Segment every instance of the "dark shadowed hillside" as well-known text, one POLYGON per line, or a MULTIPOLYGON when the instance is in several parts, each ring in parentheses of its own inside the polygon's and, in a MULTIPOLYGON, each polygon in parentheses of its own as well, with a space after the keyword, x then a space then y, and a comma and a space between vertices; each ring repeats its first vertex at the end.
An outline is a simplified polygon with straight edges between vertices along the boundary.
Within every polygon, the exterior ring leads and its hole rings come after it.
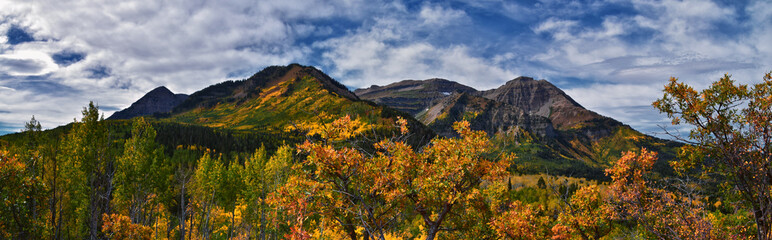
POLYGON ((178 105, 188 98, 188 95, 184 94, 175 94, 165 87, 161 86, 154 89, 132 104, 130 107, 114 113, 107 119, 130 119, 134 117, 150 115, 158 113, 165 113, 169 112, 178 105))

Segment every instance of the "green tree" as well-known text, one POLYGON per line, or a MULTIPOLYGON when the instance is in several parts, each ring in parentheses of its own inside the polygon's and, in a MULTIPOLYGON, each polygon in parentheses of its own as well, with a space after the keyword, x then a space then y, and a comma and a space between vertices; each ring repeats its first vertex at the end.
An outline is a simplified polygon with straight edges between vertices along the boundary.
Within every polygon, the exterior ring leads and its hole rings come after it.
POLYGON ((155 220, 153 216, 158 215, 156 207, 159 203, 159 195, 167 182, 170 174, 169 167, 165 160, 163 147, 155 142, 156 132, 147 120, 143 118, 135 118, 133 122, 131 137, 125 141, 123 154, 116 161, 115 186, 115 204, 123 210, 127 208, 129 217, 133 223, 147 226, 151 226, 155 220))
POLYGON ((77 238, 103 239, 100 229, 102 225, 102 214, 110 214, 110 200, 113 194, 114 158, 114 152, 111 148, 113 139, 104 123, 97 106, 92 102, 82 110, 83 117, 80 122, 76 121, 63 144, 65 162, 63 168, 68 187, 65 191, 71 196, 63 201, 69 204, 68 208, 78 216, 76 221, 80 227, 76 234, 77 238))
POLYGON ((245 220, 247 224, 248 233, 251 237, 252 231, 255 227, 259 228, 262 236, 264 227, 263 224, 263 216, 265 209, 265 196, 267 193, 267 178, 265 172, 265 164, 268 160, 267 154, 264 147, 262 147, 253 152, 255 153, 244 162, 244 171, 242 175, 244 186, 243 192, 244 200, 247 206, 245 213, 245 220))
MULTIPOLYGON (((195 165, 198 159, 196 154, 193 149, 189 149, 178 148, 174 152, 170 161, 173 169, 173 180, 174 184, 168 186, 173 195, 173 202, 175 201, 179 209, 172 209, 170 205, 169 211, 174 211, 178 219, 178 238, 184 240, 186 233, 191 234, 193 232, 188 230, 192 228, 193 221, 188 218, 189 215, 193 214, 189 207, 189 194, 190 182, 195 172, 195 165), (190 227, 186 227, 186 223, 190 223, 190 227)), ((189 235, 187 239, 191 239, 189 235)))
POLYGON ((291 167, 295 149, 289 146, 284 145, 279 148, 274 155, 269 158, 267 153, 264 147, 257 149, 250 157, 245 160, 242 174, 243 190, 241 194, 243 203, 246 205, 243 213, 245 225, 247 233, 247 238, 272 239, 277 237, 278 229, 270 223, 285 222, 284 214, 280 214, 274 206, 268 204, 268 195, 280 188, 285 184, 292 171, 291 167), (272 216, 271 220, 268 215, 272 216))
POLYGON ((673 125, 686 124, 692 128, 687 139, 681 139, 690 144, 683 146, 679 155, 680 160, 672 164, 678 172, 683 173, 690 169, 700 169, 712 173, 725 175, 739 191, 744 201, 752 209, 755 220, 758 239, 772 239, 772 74, 767 72, 761 83, 751 85, 737 84, 726 74, 719 80, 706 89, 699 91, 675 78, 671 78, 669 83, 665 86, 663 97, 652 104, 671 119, 673 125))
MULTIPOLYGON (((42 183, 43 179, 43 170, 44 161, 42 148, 43 144, 42 128, 40 122, 36 120, 33 115, 31 120, 25 123, 25 127, 23 131, 25 138, 23 147, 17 150, 20 155, 20 159, 24 159, 26 167, 25 175, 33 181, 42 183)), ((28 238, 39 238, 45 222, 44 216, 40 213, 45 210, 45 201, 41 201, 47 190, 44 184, 37 184, 32 186, 26 208, 27 212, 25 214, 30 223, 26 228, 26 234, 28 238)))
POLYGON ((207 152, 200 158, 193 176, 192 193, 200 212, 200 218, 198 231, 203 239, 210 239, 212 231, 212 211, 216 206, 217 197, 220 191, 220 183, 223 179, 225 168, 222 163, 221 157, 214 158, 207 152))
POLYGON ((63 199, 68 195, 66 186, 63 186, 65 178, 62 177, 63 172, 62 161, 63 157, 59 155, 62 144, 60 138, 56 137, 47 137, 42 140, 38 152, 41 160, 42 170, 42 179, 46 186, 48 214, 44 217, 48 219, 45 231, 48 237, 55 239, 61 239, 63 218, 66 214, 61 213, 65 206, 63 199))
POLYGON ((242 191, 245 185, 242 179, 243 168, 236 159, 235 159, 228 164, 228 168, 222 171, 222 177, 218 183, 218 187, 220 192, 217 197, 219 204, 222 207, 231 214, 230 223, 228 227, 228 239, 232 238, 236 228, 235 221, 236 209, 239 199, 243 199, 242 191))

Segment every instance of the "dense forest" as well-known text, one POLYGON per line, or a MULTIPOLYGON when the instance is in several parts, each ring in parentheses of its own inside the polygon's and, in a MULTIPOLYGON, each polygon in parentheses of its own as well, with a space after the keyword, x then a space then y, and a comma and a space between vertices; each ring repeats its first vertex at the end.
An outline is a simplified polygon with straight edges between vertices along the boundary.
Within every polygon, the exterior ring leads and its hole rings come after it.
POLYGON ((310 128, 298 128, 281 132, 237 131, 141 118, 106 122, 93 102, 83 109, 80 121, 45 132, 33 116, 22 133, 4 136, 0 142, 0 239, 437 239, 772 239, 772 77, 768 73, 759 85, 736 84, 728 75, 700 92, 674 78, 665 86, 664 96, 652 104, 676 123, 693 127, 676 160, 669 162, 674 174, 652 172, 658 153, 642 148, 625 153, 597 179, 521 172, 519 156, 500 150, 485 132, 472 130, 468 121, 453 123, 458 138, 436 137, 426 144, 408 140, 411 134, 409 121, 399 116, 390 130, 369 134, 366 120, 347 115, 310 128))

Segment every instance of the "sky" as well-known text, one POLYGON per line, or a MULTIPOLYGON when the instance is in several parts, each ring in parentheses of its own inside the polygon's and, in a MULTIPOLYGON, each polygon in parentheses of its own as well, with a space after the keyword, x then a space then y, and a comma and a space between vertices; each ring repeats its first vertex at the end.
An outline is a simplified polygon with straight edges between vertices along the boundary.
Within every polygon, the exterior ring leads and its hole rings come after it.
POLYGON ((662 127, 669 127, 669 120, 651 107, 651 102, 662 96, 661 90, 671 76, 702 89, 728 72, 740 83, 761 83, 763 74, 772 69, 772 1, 696 0, 597 0, 575 1, 538 0, 524 1, 476 0, 442 1, 315 0, 231 0, 227 1, 211 0, 103 0, 0 0, 0 134, 19 131, 33 115, 46 129, 66 124, 80 117, 82 108, 92 101, 98 104, 106 117, 128 106, 155 87, 165 86, 174 92, 189 94, 215 83, 246 78, 268 66, 294 63, 315 66, 351 89, 386 84, 407 79, 445 78, 482 90, 495 88, 520 75, 549 80, 585 107, 623 122, 644 133, 662 137, 662 127))

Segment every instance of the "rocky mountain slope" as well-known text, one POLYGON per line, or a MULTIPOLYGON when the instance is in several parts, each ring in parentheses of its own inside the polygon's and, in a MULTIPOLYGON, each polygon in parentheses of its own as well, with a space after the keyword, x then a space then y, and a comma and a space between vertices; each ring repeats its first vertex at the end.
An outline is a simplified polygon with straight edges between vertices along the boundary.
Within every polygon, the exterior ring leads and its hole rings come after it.
POLYGON ((473 129, 485 131, 499 143, 499 147, 516 153, 526 159, 534 160, 519 166, 533 170, 549 168, 555 169, 555 166, 545 166, 562 161, 566 163, 559 171, 571 172, 579 168, 592 170, 594 175, 603 174, 596 170, 606 166, 624 151, 645 147, 660 151, 662 159, 671 159, 674 154, 671 147, 678 144, 645 135, 611 118, 606 117, 584 108, 561 90, 546 80, 537 80, 527 77, 518 77, 495 89, 480 91, 452 81, 432 79, 421 81, 407 80, 387 85, 354 90, 356 94, 363 99, 405 110, 440 135, 450 137, 455 136, 452 130, 452 122, 463 120, 470 121, 473 129))
POLYGON ((478 91, 472 88, 455 82, 443 79, 430 79, 426 80, 407 80, 383 86, 378 86, 374 85, 365 89, 358 89, 353 92, 358 96, 363 96, 367 99, 379 104, 386 105, 399 110, 415 115, 437 103, 437 100, 444 98, 454 93, 469 93, 478 91))
POLYGON ((540 116, 549 118, 553 124, 557 129, 569 129, 579 127, 583 123, 605 118, 605 117, 584 108, 561 90, 545 80, 537 80, 527 77, 519 77, 510 81, 498 88, 477 93, 485 98, 515 106, 532 115, 540 116))
MULTIPOLYGON (((497 114, 475 117, 479 122, 481 117, 490 122, 497 122, 491 126, 499 126, 492 129, 486 129, 491 135, 501 130, 507 130, 505 126, 519 126, 536 132, 540 135, 554 136, 551 129, 567 130, 586 127, 597 122, 607 122, 611 128, 622 124, 584 108, 561 90, 545 80, 536 80, 526 77, 518 77, 498 88, 485 91, 480 91, 458 83, 442 79, 432 79, 420 81, 414 80, 407 80, 383 86, 373 86, 369 88, 355 90, 355 94, 364 99, 389 106, 412 114, 424 123, 431 126, 435 121, 446 119, 449 115, 451 120, 459 121, 465 116, 457 113, 459 103, 470 109, 463 111, 478 115, 485 111, 485 107, 496 110, 497 114), (549 126, 540 123, 538 128, 526 123, 544 122, 546 117, 549 126), (506 115, 519 116, 517 119, 503 116, 506 111, 506 115), (466 106, 467 103, 476 103, 476 107, 466 106), (450 112, 450 106, 457 106, 454 112, 450 112), (461 98, 466 101, 458 102, 461 98)), ((437 126, 432 128, 439 133, 448 131, 437 126)), ((602 132, 599 137, 606 135, 610 132, 602 132)))
POLYGON ((440 135, 445 136, 457 136, 452 129, 452 124, 457 121, 464 120, 468 120, 473 129, 486 131, 490 135, 501 132, 508 132, 524 130, 537 135, 542 136, 552 137, 556 134, 548 118, 528 114, 528 113, 512 105, 495 101, 478 96, 471 93, 457 93, 438 100, 435 104, 424 111, 418 116, 420 120, 440 135))
POLYGON ((140 116, 152 115, 158 113, 166 113, 171 111, 175 107, 187 99, 189 95, 183 94, 175 94, 165 87, 163 85, 152 90, 146 94, 127 108, 113 114, 107 119, 129 119, 140 116))

